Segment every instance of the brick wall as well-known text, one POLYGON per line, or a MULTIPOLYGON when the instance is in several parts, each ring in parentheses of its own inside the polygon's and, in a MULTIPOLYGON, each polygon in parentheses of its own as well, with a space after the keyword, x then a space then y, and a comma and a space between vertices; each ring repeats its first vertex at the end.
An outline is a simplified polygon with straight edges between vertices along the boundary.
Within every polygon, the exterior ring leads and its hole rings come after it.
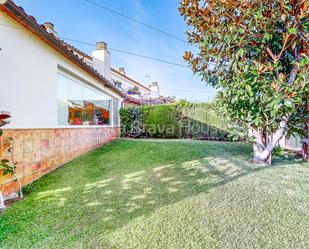
MULTIPOLYGON (((4 142, 6 137, 12 137, 14 140, 14 158, 17 163, 17 174, 21 181, 23 186, 27 185, 37 179, 69 161, 91 150, 101 146, 119 137, 119 128, 100 127, 102 128, 81 128, 37 129, 28 129, 4 130, 4 135, 0 141, 0 153, 1 158, 8 158, 8 154, 5 149, 5 144, 4 142)), ((12 180, 12 176, 3 176, 2 172, 0 172, 0 189, 5 197, 6 196, 18 191, 18 183, 12 180)))

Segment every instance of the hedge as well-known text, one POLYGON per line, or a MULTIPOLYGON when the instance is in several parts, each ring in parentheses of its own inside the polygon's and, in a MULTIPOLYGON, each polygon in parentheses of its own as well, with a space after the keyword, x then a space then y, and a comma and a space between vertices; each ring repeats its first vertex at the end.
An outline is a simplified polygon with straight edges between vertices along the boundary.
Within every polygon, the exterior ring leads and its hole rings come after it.
POLYGON ((129 107, 120 109, 121 125, 121 133, 123 137, 138 137, 161 138, 189 138, 215 140, 229 140, 228 136, 229 134, 227 123, 223 117, 217 114, 213 104, 205 103, 194 104, 185 102, 179 102, 177 103, 149 106, 129 107))

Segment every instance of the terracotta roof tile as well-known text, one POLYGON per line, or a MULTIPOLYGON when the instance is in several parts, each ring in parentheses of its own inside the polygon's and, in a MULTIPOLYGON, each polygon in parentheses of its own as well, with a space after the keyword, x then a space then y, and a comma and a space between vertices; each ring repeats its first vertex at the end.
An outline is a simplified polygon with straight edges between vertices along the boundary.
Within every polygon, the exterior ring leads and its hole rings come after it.
POLYGON ((117 70, 113 68, 112 67, 112 71, 125 78, 133 82, 137 85, 138 85, 143 88, 149 91, 151 90, 149 88, 134 80, 126 75, 123 74, 117 70))
POLYGON ((46 31, 46 28, 42 25, 38 24, 36 20, 33 16, 28 15, 22 7, 16 5, 10 0, 4 4, 0 4, 0 10, 6 12, 9 16, 13 18, 23 26, 43 40, 63 55, 80 66, 83 69, 94 76, 105 86, 112 89, 121 96, 126 96, 123 92, 114 86, 110 81, 105 78, 100 74, 91 66, 85 62, 84 58, 90 59, 91 57, 85 53, 81 51, 50 33, 46 31), (85 56, 82 58, 79 55, 85 56))
MULTIPOLYGON (((129 96, 120 89, 115 86, 112 82, 108 80, 99 73, 92 65, 92 56, 91 56, 63 40, 51 33, 49 33, 44 25, 40 25, 37 21, 33 16, 27 14, 24 9, 20 6, 16 5, 10 0, 3 5, 0 5, 0 10, 10 13, 8 14, 18 22, 40 38, 59 51, 65 56, 69 59, 72 60, 85 70, 89 72, 98 78, 105 86, 110 88, 122 96, 126 96, 126 100, 133 103, 138 104, 156 104, 169 103, 174 102, 174 99, 170 97, 159 98, 155 99, 136 99, 131 96, 129 96)), ((129 77, 121 73, 117 69, 111 68, 112 72, 116 73, 121 76, 141 87, 150 91, 150 89, 129 77)))

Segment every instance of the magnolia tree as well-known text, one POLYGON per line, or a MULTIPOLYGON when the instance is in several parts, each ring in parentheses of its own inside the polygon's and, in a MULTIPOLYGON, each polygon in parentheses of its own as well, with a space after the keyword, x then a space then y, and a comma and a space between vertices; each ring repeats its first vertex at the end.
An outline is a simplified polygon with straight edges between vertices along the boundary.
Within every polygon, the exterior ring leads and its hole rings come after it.
POLYGON ((189 62, 194 73, 199 74, 207 83, 218 89, 218 102, 224 114, 232 121, 246 128, 247 134, 253 142, 254 158, 255 163, 270 163, 272 151, 280 139, 285 134, 297 134, 305 137, 305 121, 308 114, 306 105, 309 96, 308 73, 309 55, 308 16, 307 0, 183 0, 179 9, 185 20, 189 42, 198 48, 193 52, 185 52, 184 59, 189 62))

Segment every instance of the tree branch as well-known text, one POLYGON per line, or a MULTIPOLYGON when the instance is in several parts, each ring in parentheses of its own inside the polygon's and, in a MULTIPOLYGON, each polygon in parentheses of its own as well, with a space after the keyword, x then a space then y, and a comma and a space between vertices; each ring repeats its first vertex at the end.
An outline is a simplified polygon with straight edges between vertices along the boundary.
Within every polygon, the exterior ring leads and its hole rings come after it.
POLYGON ((283 52, 293 43, 291 42, 287 47, 286 45, 288 41, 288 39, 290 36, 291 35, 287 35, 284 40, 284 42, 281 50, 278 56, 273 53, 269 47, 268 45, 266 48, 266 49, 269 54, 273 60, 274 62, 275 63, 280 60, 280 57, 281 59, 283 52))
POLYGON ((283 53, 287 48, 286 45, 288 41, 288 39, 290 35, 287 35, 284 40, 284 43, 282 48, 279 54, 276 58, 276 62, 279 61, 283 53))
POLYGON ((274 61, 276 62, 277 58, 268 46, 267 45, 266 49, 269 54, 274 61))
POLYGON ((291 114, 287 114, 289 115, 284 116, 281 121, 278 128, 273 135, 270 141, 261 155, 261 159, 266 160, 269 156, 274 148, 278 142, 282 137, 284 133, 287 126, 289 119, 290 121, 291 114))
POLYGON ((300 60, 299 48, 298 50, 297 46, 294 50, 294 52, 296 63, 297 64, 293 65, 290 75, 288 82, 289 85, 293 84, 294 81, 297 75, 298 69, 299 71, 299 67, 298 63, 300 60))

